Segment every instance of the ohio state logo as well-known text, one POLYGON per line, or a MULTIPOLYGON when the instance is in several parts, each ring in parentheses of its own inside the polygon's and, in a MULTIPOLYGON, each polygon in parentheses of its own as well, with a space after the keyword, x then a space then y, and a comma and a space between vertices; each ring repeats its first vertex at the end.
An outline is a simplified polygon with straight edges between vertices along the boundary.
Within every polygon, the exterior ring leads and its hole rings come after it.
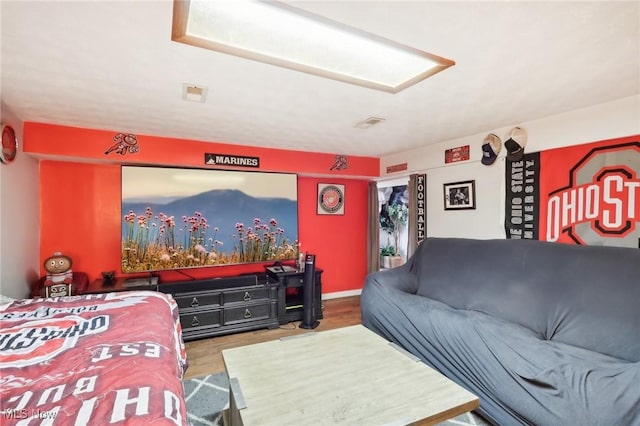
POLYGON ((60 318, 29 322, 28 325, 20 325, 4 328, 0 340, 0 369, 4 368, 21 367, 38 364, 53 358, 62 352, 70 348, 75 347, 80 337, 105 332, 109 327, 109 316, 103 315, 87 319, 73 315, 60 318))
POLYGON ((640 180, 638 175, 640 170, 640 142, 631 142, 618 145, 595 148, 588 153, 571 169, 569 186, 551 192, 547 206, 547 225, 546 240, 557 241, 564 232, 577 244, 586 245, 600 241, 604 238, 616 238, 616 245, 632 247, 636 247, 640 233, 637 224, 640 219, 640 180))

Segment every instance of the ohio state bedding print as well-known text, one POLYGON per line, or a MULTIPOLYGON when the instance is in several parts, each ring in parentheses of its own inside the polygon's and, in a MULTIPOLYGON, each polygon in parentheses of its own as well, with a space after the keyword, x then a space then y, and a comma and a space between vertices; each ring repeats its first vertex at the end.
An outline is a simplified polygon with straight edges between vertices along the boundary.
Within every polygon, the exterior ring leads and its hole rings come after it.
POLYGON ((505 227, 507 238, 525 238, 585 245, 607 245, 640 248, 640 142, 640 135, 526 154, 521 161, 507 162, 506 173, 506 202, 505 227))
POLYGON ((24 299, 0 306, 0 425, 79 425, 134 424, 183 425, 187 423, 182 381, 186 360, 176 303, 170 296, 160 293, 138 291, 42 299, 24 299))

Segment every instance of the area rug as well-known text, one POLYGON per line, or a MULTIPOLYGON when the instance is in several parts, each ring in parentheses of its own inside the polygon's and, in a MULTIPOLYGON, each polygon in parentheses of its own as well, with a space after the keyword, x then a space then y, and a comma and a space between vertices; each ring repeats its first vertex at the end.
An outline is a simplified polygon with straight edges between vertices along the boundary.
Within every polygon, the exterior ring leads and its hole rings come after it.
MULTIPOLYGON (((186 380, 184 382, 185 394, 188 418, 190 425, 195 426, 223 426, 222 411, 228 407, 229 396, 228 393, 228 379, 226 373, 222 372, 217 374, 186 380)), ((490 424, 481 417, 473 413, 467 413, 442 423, 442 425, 451 426, 487 426, 490 424)))
POLYGON ((191 426, 223 426, 222 411, 228 407, 229 398, 228 391, 229 385, 228 378, 225 372, 221 372, 213 375, 209 375, 202 377, 184 380, 184 387, 188 421, 191 426))

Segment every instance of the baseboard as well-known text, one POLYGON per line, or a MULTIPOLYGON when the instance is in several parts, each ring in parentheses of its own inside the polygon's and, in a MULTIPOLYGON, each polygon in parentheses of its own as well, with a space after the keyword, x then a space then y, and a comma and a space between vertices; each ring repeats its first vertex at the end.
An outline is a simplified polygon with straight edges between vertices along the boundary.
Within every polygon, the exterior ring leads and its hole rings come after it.
POLYGON ((362 290, 360 289, 355 289, 357 290, 352 290, 336 292, 330 293, 322 294, 322 300, 325 300, 338 298, 354 296, 358 296, 360 295, 362 290))

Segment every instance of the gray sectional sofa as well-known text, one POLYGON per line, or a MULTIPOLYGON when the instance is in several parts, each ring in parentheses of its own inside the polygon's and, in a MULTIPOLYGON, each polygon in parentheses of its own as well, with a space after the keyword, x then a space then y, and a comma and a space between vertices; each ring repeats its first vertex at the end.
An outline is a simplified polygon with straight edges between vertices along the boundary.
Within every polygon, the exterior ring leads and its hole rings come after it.
POLYGON ((480 398, 479 414, 495 424, 578 425, 640 425, 640 249, 596 246, 581 246, 526 240, 480 240, 445 238, 428 238, 403 267, 368 274, 361 296, 362 319, 365 326, 408 350, 480 398))

